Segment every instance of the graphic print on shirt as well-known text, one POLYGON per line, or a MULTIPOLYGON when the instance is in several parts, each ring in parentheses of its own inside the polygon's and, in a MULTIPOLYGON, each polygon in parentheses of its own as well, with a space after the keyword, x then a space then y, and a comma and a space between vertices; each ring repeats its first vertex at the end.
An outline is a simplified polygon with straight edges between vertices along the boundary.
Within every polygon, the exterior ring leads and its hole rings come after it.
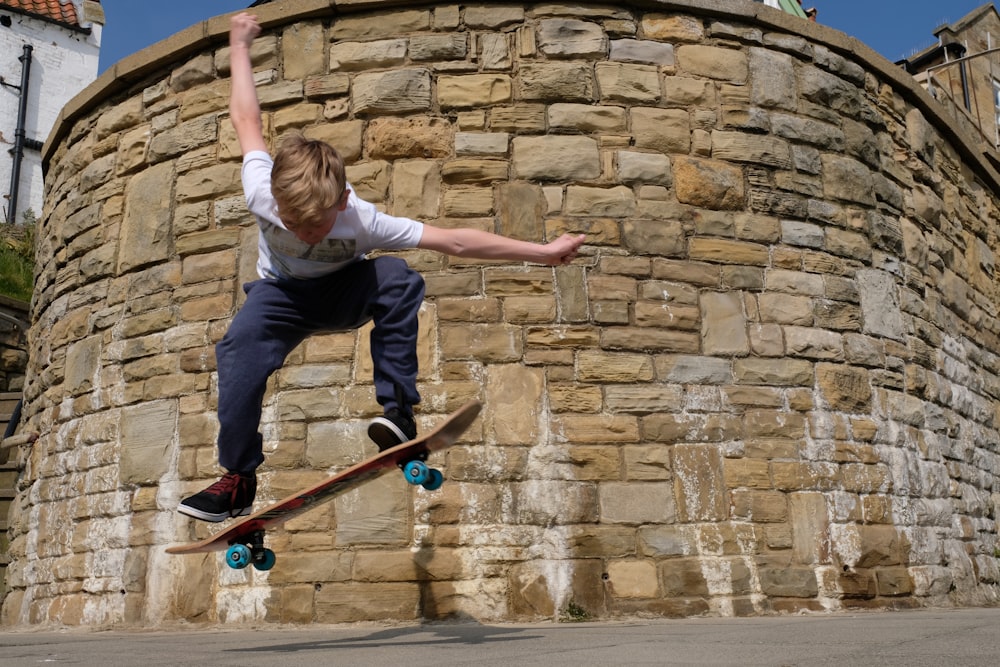
POLYGON ((292 265, 283 260, 302 260, 333 265, 343 264, 353 261, 357 255, 357 241, 353 239, 333 239, 327 238, 314 245, 307 244, 296 237, 292 232, 273 225, 266 225, 263 230, 266 242, 271 252, 271 260, 277 269, 286 275, 296 275, 292 265))

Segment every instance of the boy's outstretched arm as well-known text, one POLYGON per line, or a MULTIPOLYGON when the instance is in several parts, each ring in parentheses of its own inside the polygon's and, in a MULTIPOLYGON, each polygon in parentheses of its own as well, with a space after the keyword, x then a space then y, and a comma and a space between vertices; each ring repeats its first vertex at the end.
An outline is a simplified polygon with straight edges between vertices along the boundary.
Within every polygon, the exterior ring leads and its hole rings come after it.
POLYGON ((586 239, 584 235, 565 234, 551 242, 544 244, 521 241, 484 231, 466 228, 458 229, 445 229, 425 224, 422 237, 417 247, 459 257, 493 260, 527 261, 552 266, 567 264, 576 258, 580 247, 586 239))
POLYGON ((236 132, 243 155, 253 150, 268 150, 263 135, 261 113, 254 80, 250 52, 253 41, 261 30, 256 16, 245 13, 239 13, 230 19, 230 71, 231 83, 230 106, 230 118, 236 132))

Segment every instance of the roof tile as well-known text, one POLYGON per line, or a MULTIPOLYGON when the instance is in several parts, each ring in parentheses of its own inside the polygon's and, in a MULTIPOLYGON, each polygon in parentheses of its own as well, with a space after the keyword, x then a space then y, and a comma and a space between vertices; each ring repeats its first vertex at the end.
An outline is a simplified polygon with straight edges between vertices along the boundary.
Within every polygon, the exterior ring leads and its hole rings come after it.
POLYGON ((69 25, 78 26, 79 22, 75 6, 70 0, 0 0, 0 8, 10 8, 50 19, 69 25))

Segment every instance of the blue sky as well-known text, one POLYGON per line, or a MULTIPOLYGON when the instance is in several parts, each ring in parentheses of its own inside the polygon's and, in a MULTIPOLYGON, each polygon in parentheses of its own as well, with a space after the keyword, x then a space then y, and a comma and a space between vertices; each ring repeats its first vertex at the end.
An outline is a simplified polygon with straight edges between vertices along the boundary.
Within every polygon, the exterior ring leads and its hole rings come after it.
MULTIPOLYGON (((804 0, 804 5, 818 8, 818 22, 858 38, 891 61, 906 57, 934 43, 933 30, 939 25, 956 21, 974 9, 987 3, 981 0, 829 0, 804 0)), ((100 64, 100 72, 120 59, 209 17, 247 8, 254 0, 102 0, 107 22, 103 34, 100 64)))

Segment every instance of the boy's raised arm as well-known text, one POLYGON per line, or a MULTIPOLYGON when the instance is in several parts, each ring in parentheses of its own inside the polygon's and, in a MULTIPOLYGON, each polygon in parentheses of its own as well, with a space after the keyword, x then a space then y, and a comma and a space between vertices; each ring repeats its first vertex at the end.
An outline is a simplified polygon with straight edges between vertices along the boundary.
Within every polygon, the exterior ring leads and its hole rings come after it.
POLYGON ((261 113, 254 80, 250 52, 252 42, 261 31, 256 16, 245 13, 239 13, 231 18, 230 39, 230 71, 231 83, 230 106, 230 118, 236 132, 243 154, 256 150, 268 150, 263 135, 261 113))

